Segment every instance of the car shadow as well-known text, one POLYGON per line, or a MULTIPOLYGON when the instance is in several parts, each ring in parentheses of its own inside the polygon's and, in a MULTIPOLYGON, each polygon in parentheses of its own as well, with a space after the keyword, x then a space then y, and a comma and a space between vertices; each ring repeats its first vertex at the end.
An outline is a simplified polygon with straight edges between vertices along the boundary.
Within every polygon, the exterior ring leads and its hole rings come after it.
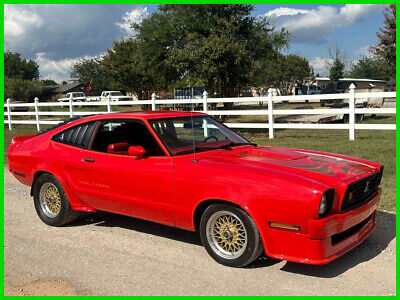
POLYGON ((73 223, 66 225, 67 227, 82 226, 93 224, 96 226, 107 227, 117 227, 139 232, 150 234, 195 245, 202 246, 202 244, 198 233, 177 228, 153 222, 117 214, 100 211, 95 213, 85 213, 80 219, 73 223))
MULTIPOLYGON (((378 255, 387 248, 389 244, 396 236, 396 215, 391 213, 377 211, 376 216, 377 226, 368 238, 361 244, 337 259, 325 265, 310 265, 291 262, 287 262, 279 269, 286 272, 295 273, 313 277, 329 278, 333 278, 362 263, 370 260, 378 255)), ((117 227, 140 232, 187 243, 202 247, 202 244, 198 233, 172 227, 152 222, 112 213, 104 212, 98 212, 96 213, 87 213, 82 218, 75 222, 65 226, 69 227, 91 225, 106 227, 117 227)), ((271 258, 263 254, 255 261, 244 268, 248 269, 265 268, 282 262, 282 260, 271 258)))

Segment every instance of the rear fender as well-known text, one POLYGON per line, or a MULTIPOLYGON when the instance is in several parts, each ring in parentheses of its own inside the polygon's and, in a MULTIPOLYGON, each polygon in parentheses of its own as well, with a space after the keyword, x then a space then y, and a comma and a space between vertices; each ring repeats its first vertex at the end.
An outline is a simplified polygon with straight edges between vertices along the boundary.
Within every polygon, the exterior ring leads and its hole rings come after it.
POLYGON ((75 210, 89 212, 96 212, 97 210, 93 208, 86 205, 82 202, 76 197, 75 196, 67 182, 65 181, 61 178, 55 175, 54 173, 43 170, 42 170, 35 172, 33 181, 31 186, 30 195, 33 196, 33 188, 37 179, 43 174, 49 174, 53 176, 59 181, 67 195, 69 201, 72 209, 75 210))

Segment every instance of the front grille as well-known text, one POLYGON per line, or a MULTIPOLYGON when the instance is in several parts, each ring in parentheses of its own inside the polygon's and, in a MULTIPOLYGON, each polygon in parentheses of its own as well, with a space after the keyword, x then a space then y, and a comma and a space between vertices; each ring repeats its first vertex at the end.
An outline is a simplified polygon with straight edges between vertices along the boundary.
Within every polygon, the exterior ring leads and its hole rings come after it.
POLYGON ((356 207, 368 201, 375 192, 376 192, 381 180, 383 171, 383 166, 380 171, 358 181, 352 183, 348 185, 346 192, 343 199, 341 207, 341 211, 345 211, 356 207))
POLYGON ((358 224, 357 224, 350 228, 340 233, 336 234, 331 237, 331 241, 332 245, 334 245, 344 240, 354 234, 360 230, 371 220, 372 216, 371 214, 370 216, 358 224))

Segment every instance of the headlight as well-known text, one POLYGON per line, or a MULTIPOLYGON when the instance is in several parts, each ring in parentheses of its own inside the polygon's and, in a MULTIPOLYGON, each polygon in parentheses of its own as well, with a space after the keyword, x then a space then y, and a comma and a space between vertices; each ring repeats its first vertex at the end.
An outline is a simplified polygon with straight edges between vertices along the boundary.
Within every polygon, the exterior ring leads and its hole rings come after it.
POLYGON ((335 194, 335 190, 333 189, 328 189, 328 190, 324 192, 321 198, 321 199, 319 207, 318 214, 320 218, 326 217, 329 213, 331 211, 334 199, 335 194))

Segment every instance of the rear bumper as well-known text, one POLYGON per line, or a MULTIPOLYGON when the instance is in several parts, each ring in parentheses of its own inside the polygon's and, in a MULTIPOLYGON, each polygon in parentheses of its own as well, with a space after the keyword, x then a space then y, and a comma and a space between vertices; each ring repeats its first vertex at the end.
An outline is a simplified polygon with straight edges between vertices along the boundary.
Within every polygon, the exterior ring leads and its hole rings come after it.
POLYGON ((377 192, 371 197, 370 201, 359 207, 345 213, 337 214, 318 220, 309 220, 307 226, 307 232, 303 234, 287 230, 271 229, 268 233, 268 242, 269 246, 266 254, 275 258, 291 261, 310 264, 325 264, 341 256, 361 243, 372 231, 375 226, 375 212, 378 206, 382 191, 379 187, 377 192))

